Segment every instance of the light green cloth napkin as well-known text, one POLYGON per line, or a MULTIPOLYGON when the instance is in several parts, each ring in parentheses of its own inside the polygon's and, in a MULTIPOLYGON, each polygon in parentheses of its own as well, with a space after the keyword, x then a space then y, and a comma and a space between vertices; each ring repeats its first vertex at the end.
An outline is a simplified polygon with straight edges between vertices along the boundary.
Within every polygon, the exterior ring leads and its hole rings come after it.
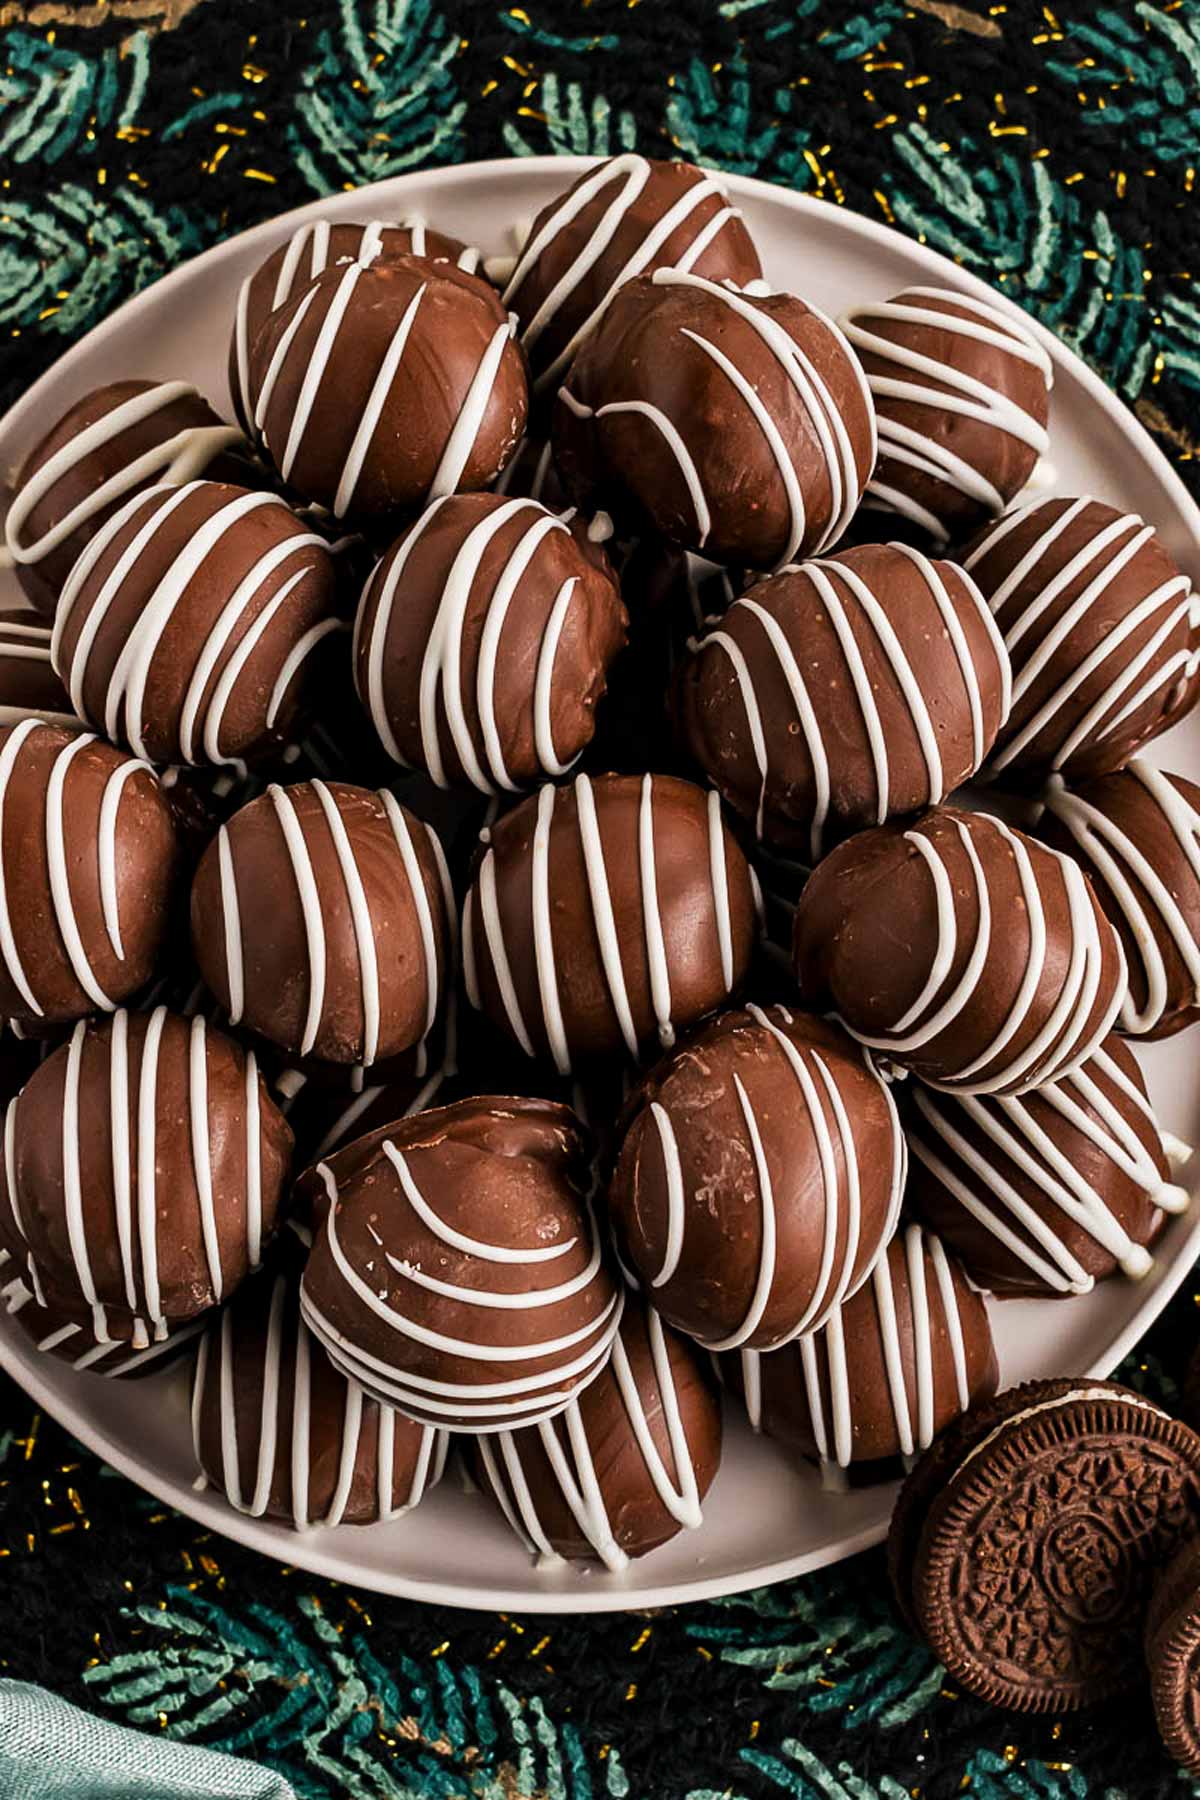
POLYGON ((146 1735, 97 1719, 38 1686, 0 1679, 0 1795, 5 1800, 296 1800, 291 1784, 257 1765, 197 1746, 146 1735))

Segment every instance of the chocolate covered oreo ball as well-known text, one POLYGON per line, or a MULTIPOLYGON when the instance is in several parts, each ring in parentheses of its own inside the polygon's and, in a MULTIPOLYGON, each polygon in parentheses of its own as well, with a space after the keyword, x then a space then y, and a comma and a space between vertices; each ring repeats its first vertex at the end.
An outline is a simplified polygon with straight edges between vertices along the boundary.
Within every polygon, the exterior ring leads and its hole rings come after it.
POLYGON ((629 152, 590 169, 537 215, 502 297, 520 320, 520 341, 529 358, 536 391, 552 393, 569 368, 577 351, 601 322, 616 292, 631 278, 671 266, 717 281, 731 280, 741 286, 761 276, 761 264, 745 226, 718 176, 680 161, 657 161, 629 152))
POLYGON ((250 353, 250 387, 256 430, 281 478, 307 499, 328 508, 336 518, 381 519, 404 513, 443 495, 486 488, 514 455, 526 426, 527 388, 523 359, 512 338, 512 321, 488 284, 448 263, 409 257, 334 265, 268 318, 250 353))
POLYGON ((81 730, 70 731, 29 718, 16 725, 0 727, 0 1014, 36 1030, 96 1010, 109 1011, 139 990, 153 975, 165 938, 180 868, 179 840, 168 796, 150 768, 81 730))
POLYGON ((472 1448, 471 1473, 498 1505, 515 1533, 542 1565, 562 1558, 596 1560, 615 1572, 702 1521, 701 1504, 718 1469, 722 1437, 721 1405, 714 1380, 697 1352, 642 1302, 628 1301, 608 1366, 564 1412, 538 1426, 477 1438, 472 1448))
POLYGON ((426 1112, 346 1148, 319 1166, 327 1200, 301 1288, 304 1317, 337 1366, 381 1400, 419 1421, 477 1434, 536 1424, 560 1411, 603 1369, 620 1321, 622 1296, 604 1264, 598 1233, 583 1200, 590 1180, 585 1134, 569 1109, 548 1102, 485 1097, 426 1112))
POLYGON ((1114 770, 1187 711, 1195 700, 1200 653, 1200 598, 1144 520, 1091 498, 1034 499, 1001 518, 978 539, 963 560, 990 606, 1010 654, 1014 678, 1012 711, 989 761, 991 771, 1002 783, 1015 779, 1023 786, 1056 771, 1075 781, 1114 770))
POLYGON ((624 284, 578 357, 557 396, 553 424, 556 463, 569 492, 583 505, 602 507, 636 530, 652 529, 680 547, 722 562, 770 569, 818 552, 839 537, 853 515, 875 458, 874 412, 862 370, 837 326, 809 304, 791 295, 737 288, 679 270, 662 269, 624 284))
POLYGON ((1200 787, 1136 759, 1124 769, 1070 787, 1057 779, 1048 784, 1037 834, 1053 847, 1075 857, 1087 871, 1103 908, 1121 936, 1129 969, 1129 987, 1119 1015, 1120 1029, 1131 1036, 1154 1038, 1169 1036, 1200 1017, 1200 787))
POLYGON ((397 763, 426 771, 439 786, 469 785, 487 793, 511 791, 565 772, 591 738, 608 667, 625 639, 626 615, 610 564, 583 524, 568 523, 532 500, 476 493, 438 499, 398 538, 376 569, 362 598, 355 633, 355 685, 387 752, 397 763))
POLYGON ((1112 1035, 1077 1071, 1019 1097, 950 1095, 913 1084, 908 1115, 910 1158, 908 1203, 958 1255, 974 1284, 1001 1295, 1067 1296, 1090 1291, 1096 1281, 1120 1271, 1135 1279, 1146 1275, 1154 1264, 1149 1250, 1169 1214, 1186 1210, 1190 1196, 1172 1182, 1167 1152, 1134 1057, 1120 1039, 1112 1035))
POLYGON ((839 323, 863 364, 875 405, 880 457, 865 494, 864 507, 895 513, 927 532, 936 544, 960 540, 1002 512, 1028 480, 1049 446, 1046 428, 1054 367, 1033 333, 999 305, 949 289, 914 286, 885 302, 856 305, 841 316, 839 323))
POLYGON ((80 722, 72 709, 70 699, 51 662, 51 627, 32 612, 19 610, 0 610, 0 725, 9 726, 32 717, 70 729, 77 728, 80 722))
POLYGON ((757 889, 745 858, 721 820, 717 796, 669 776, 580 776, 568 788, 545 787, 496 822, 466 901, 463 920, 463 964, 468 998, 530 1056, 550 1058, 562 1074, 593 1058, 625 1054, 635 1059, 651 1041, 670 1046, 677 1031, 719 1007, 746 975, 756 934, 757 889))
POLYGON ((279 245, 240 286, 228 361, 228 381, 235 413, 245 431, 253 431, 250 398, 250 361, 252 346, 272 313, 287 304, 328 268, 351 260, 368 264, 378 257, 385 261, 411 255, 434 262, 449 262, 470 273, 477 271, 479 251, 430 228, 422 217, 411 214, 393 223, 375 219, 362 223, 319 218, 299 226, 285 243, 279 245))
POLYGON ((855 1037, 883 1058, 940 1088, 979 1093, 1019 1094, 1068 1073, 1094 1052, 1114 1022, 1125 991, 1125 962, 1119 939, 1078 865, 988 815, 939 806, 907 826, 895 823, 858 833, 821 862, 800 897, 795 919, 794 966, 805 1005, 836 1012, 855 1037))
POLYGON ((38 610, 52 617, 60 592, 75 562, 96 531, 134 495, 160 483, 184 483, 200 477, 243 482, 248 479, 248 449, 239 429, 226 425, 188 382, 132 379, 106 384, 73 403, 26 458, 15 480, 13 497, 5 523, 5 543, 25 592, 38 610))
POLYGON ((159 1007, 148 1013, 119 1012, 101 1024, 83 1020, 29 1080, 6 1116, 4 1171, 6 1240, 15 1226, 38 1303, 89 1309, 97 1343, 116 1338, 141 1348, 224 1299, 258 1263, 278 1217, 292 1147, 291 1133, 267 1094, 252 1054, 198 1017, 188 1021, 159 1007))
POLYGON ((724 1360, 723 1373, 742 1394, 753 1427, 802 1455, 834 1469, 911 1457, 927 1449, 948 1423, 976 1401, 996 1392, 998 1366, 985 1304, 936 1236, 911 1223, 893 1238, 867 1282, 833 1314, 821 1329, 768 1356, 751 1351, 724 1360))
POLYGON ((413 1422, 371 1398, 334 1368, 300 1316, 299 1290, 302 1257, 284 1247, 280 1268, 248 1282, 205 1333, 196 1364, 191 1403, 195 1455, 208 1480, 243 1514, 285 1519, 297 1530, 391 1520, 412 1509, 442 1476, 449 1444, 447 1433, 413 1422))
POLYGON ((274 785, 223 825, 199 863, 191 898, 192 942, 198 968, 234 1025, 245 1025, 288 1053, 365 1067, 420 1044, 436 1020, 448 979, 450 935, 448 878, 437 837, 388 794, 337 783, 310 781, 287 788, 274 785))
POLYGON ((699 641, 676 679, 676 708, 686 746, 722 795, 767 845, 803 860, 818 861, 830 837, 941 801, 980 768, 1009 709, 1009 659, 988 610, 970 579, 957 567, 896 544, 860 548, 768 576, 732 604, 699 641))
POLYGON ((837 1026, 784 1008, 752 1006, 722 1015, 659 1062, 632 1097, 607 1200, 622 1258, 663 1318, 714 1350, 771 1349, 820 1327, 865 1280, 896 1224, 904 1178, 904 1142, 891 1096, 857 1045, 837 1026))
POLYGON ((322 537, 306 529, 278 497, 214 481, 156 488, 120 509, 92 539, 69 575, 55 618, 52 659, 81 718, 153 762, 190 764, 228 764, 286 743, 303 710, 313 651, 335 629, 334 574, 322 537))

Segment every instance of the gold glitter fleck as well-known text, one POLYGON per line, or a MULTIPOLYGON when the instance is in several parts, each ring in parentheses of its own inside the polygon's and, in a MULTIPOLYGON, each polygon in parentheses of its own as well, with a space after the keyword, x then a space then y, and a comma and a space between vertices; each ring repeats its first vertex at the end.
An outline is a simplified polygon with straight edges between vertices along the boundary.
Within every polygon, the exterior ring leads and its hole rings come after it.
POLYGON ((120 142, 134 142, 149 137, 151 133, 149 128, 131 125, 125 125, 118 128, 115 135, 120 142))
POLYGON ((630 1653, 636 1654, 641 1650, 652 1634, 652 1627, 645 1627, 630 1647, 630 1653))
POLYGON ((277 177, 267 172, 252 168, 248 168, 242 171, 244 179, 259 181, 274 185, 277 177))
POLYGON ((507 1645, 507 1638, 503 1637, 492 1647, 488 1654, 488 1660, 493 1660, 503 1652, 507 1645))
POLYGON ((449 1639, 429 1651, 431 1658, 436 1658, 442 1656, 450 1647, 449 1639))
POLYGON ((630 1702, 635 1699, 638 1690, 636 1682, 631 1682, 628 1687, 625 1694, 625 1701, 630 1702))
POLYGON ((255 64, 247 62, 243 67, 241 72, 243 79, 255 85, 259 84, 268 78, 268 71, 255 64))

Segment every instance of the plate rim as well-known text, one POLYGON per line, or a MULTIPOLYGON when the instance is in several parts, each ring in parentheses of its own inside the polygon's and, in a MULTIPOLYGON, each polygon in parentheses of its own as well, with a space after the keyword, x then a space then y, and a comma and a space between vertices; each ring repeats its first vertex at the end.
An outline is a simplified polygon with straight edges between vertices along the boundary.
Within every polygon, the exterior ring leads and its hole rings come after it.
MULTIPOLYGON (((339 1554, 325 1550, 312 1533, 292 1532, 278 1542, 279 1523, 235 1512, 209 1488, 185 1488, 160 1477, 56 1390, 52 1363, 43 1371, 15 1325, 0 1327, 0 1367, 44 1410, 88 1449, 142 1491, 242 1546, 315 1575, 382 1595, 473 1610, 507 1610, 536 1615, 612 1612, 700 1603, 791 1578, 840 1562, 884 1540, 889 1521, 874 1521, 823 1547, 726 1574, 656 1583, 639 1580, 640 1563, 593 1592, 539 1588, 531 1564, 529 1587, 491 1588, 478 1598, 466 1589, 416 1575, 355 1569, 353 1548, 339 1554)), ((405 173, 377 183, 316 198, 233 235, 183 262, 129 298, 60 354, 0 419, 0 461, 17 456, 26 422, 36 414, 41 398, 131 318, 162 303, 174 287, 258 244, 265 246, 312 218, 360 205, 393 209, 418 190, 428 198, 467 179, 482 184, 524 171, 532 175, 562 174, 564 184, 607 158, 585 155, 479 158, 405 173)), ((1200 551, 1200 505, 1136 414, 1068 344, 986 279, 885 222, 760 178, 717 170, 729 192, 821 220, 893 253, 898 249, 940 283, 999 303, 1035 334, 1055 363, 1081 387, 1088 403, 1101 409, 1153 475, 1200 551)), ((1080 1379, 1102 1378, 1118 1365, 1163 1311, 1188 1277, 1200 1248, 1200 1211, 1198 1206, 1167 1264, 1154 1278, 1152 1290, 1080 1379)), ((1194 1201, 1200 1180, 1190 1184, 1194 1201)))

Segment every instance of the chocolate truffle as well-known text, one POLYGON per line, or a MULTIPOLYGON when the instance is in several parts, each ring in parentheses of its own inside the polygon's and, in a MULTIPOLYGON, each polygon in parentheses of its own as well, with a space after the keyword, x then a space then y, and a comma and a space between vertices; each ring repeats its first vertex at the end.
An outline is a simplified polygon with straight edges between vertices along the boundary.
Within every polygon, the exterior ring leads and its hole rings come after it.
POLYGON ((1032 331, 999 305, 949 289, 914 286, 885 302, 855 305, 838 320, 861 361, 875 402, 880 456, 864 498, 864 507, 896 513, 925 531, 938 544, 962 539, 1000 513, 1029 479, 1048 446, 1047 423, 1054 366, 1032 331))
POLYGON ((92 1309, 81 1303, 69 1305, 57 1299, 51 1304, 41 1304, 31 1286, 18 1276, 2 1293, 5 1310, 37 1350, 69 1365, 72 1369, 112 1379, 134 1379, 157 1373, 196 1349, 198 1337, 207 1328, 208 1314, 168 1329, 164 1336, 139 1348, 117 1338, 97 1339, 92 1309))
POLYGON ((346 1147, 319 1166, 328 1199, 304 1276, 303 1316, 336 1365, 380 1399, 417 1420, 475 1434, 536 1424, 562 1410, 606 1364, 619 1323, 623 1297, 602 1260, 600 1240, 584 1201, 589 1175, 585 1135, 571 1111, 550 1102, 479 1097, 429 1111, 346 1147))
POLYGON ((415 256, 434 262, 451 262, 471 274, 477 270, 479 250, 429 228, 424 218, 413 214, 393 223, 374 219, 366 223, 317 219, 298 226, 286 242, 278 246, 240 286, 228 359, 228 381, 235 414, 246 432, 253 431, 249 398, 251 348, 271 314, 305 291, 311 282, 331 266, 355 260, 367 265, 377 257, 387 262, 399 256, 415 256))
POLYGON ((608 666, 625 640, 626 615, 608 558, 582 525, 556 516, 534 500, 465 493, 435 500, 393 544, 365 588, 355 631, 355 684, 386 750, 397 763, 426 771, 439 786, 469 785, 491 794, 564 774, 592 736, 608 666))
POLYGON ((1136 759, 1124 769, 1069 787, 1056 778, 1048 784, 1037 834, 1054 848, 1074 856, 1086 870, 1102 906, 1122 938, 1129 970, 1129 987, 1119 1015, 1120 1029, 1132 1036, 1155 1038, 1171 1035, 1200 1017, 1200 786, 1136 759))
POLYGON ((735 602, 700 641, 677 677, 676 702, 682 735, 692 755, 735 811, 752 825, 758 840, 815 863, 831 837, 939 802, 979 770, 1009 709, 1009 659, 986 606, 968 576, 950 562, 934 562, 901 544, 857 548, 765 578, 735 602))
POLYGON ((93 536, 64 587, 54 626, 52 659, 81 718, 151 761, 188 764, 233 762, 287 742, 302 706, 312 651, 339 624, 333 612, 334 574, 323 538, 304 528, 278 496, 219 483, 195 481, 184 486, 157 488, 125 505, 93 536))
POLYGON ((1117 1270, 1138 1279, 1153 1267, 1149 1249, 1164 1223, 1164 1214, 1185 1211, 1190 1196, 1172 1182, 1167 1154, 1137 1063, 1120 1039, 1112 1035, 1078 1070, 1018 1098, 940 1094, 913 1083, 908 1134, 911 1153, 908 1204, 942 1236, 977 1285, 1001 1295, 1067 1295, 1084 1293, 1117 1270))
POLYGON ((1021 1093, 1067 1074, 1091 1055, 1111 1028, 1125 992, 1126 972, 1121 944, 1078 865, 988 815, 939 806, 908 825, 892 824, 860 832, 821 862, 800 897, 795 920, 794 965, 806 1006, 834 1010, 853 1035, 892 1064, 911 1071, 935 1087, 978 1093, 1021 1093))
POLYGON ((512 338, 512 321, 488 284, 450 264, 409 257, 334 265, 268 319, 252 349, 249 374, 255 425, 280 476, 306 498, 327 507, 335 516, 374 520, 405 512, 443 495, 486 488, 514 455, 526 426, 527 388, 523 359, 512 338))
POLYGON ((33 717, 70 729, 78 728, 80 722, 72 709, 70 699, 51 662, 51 627, 32 612, 17 610, 0 610, 0 724, 8 726, 33 717))
POLYGON ((631 1098, 607 1200, 622 1258, 667 1321, 715 1350, 770 1350, 820 1326, 866 1279, 896 1225, 904 1179, 905 1145, 891 1095, 863 1053, 838 1025, 776 1007, 753 1006, 721 1015, 657 1064, 631 1098))
POLYGON ((541 1563, 565 1558, 598 1560, 614 1572, 702 1522, 701 1505, 719 1466, 722 1437, 721 1403, 713 1379, 697 1352, 639 1300, 628 1300, 608 1366, 562 1414, 537 1426, 478 1438, 472 1447, 471 1468, 480 1486, 494 1498, 514 1532, 541 1563))
POLYGON ((448 1433, 415 1423, 365 1395, 359 1384, 339 1373, 313 1338, 300 1314, 299 1288, 302 1259, 285 1248, 280 1267, 245 1284, 205 1334, 196 1363, 192 1399, 194 1453, 208 1480, 243 1514, 286 1519, 299 1531, 317 1525, 368 1524, 397 1517, 414 1507, 442 1476, 449 1444, 448 1433))
POLYGON ((1013 707, 990 759, 990 770, 999 779, 1019 778, 1021 786, 1057 771, 1075 780, 1111 771, 1179 718, 1195 702, 1200 654, 1200 600, 1154 533, 1139 517, 1088 498, 1038 498, 1002 517, 978 539, 963 560, 990 606, 1010 654, 1013 671, 1013 707))
POLYGON ((70 1040, 42 1063, 8 1111, 5 1130, 3 1238, 19 1233, 38 1303, 88 1309, 96 1342, 117 1338, 141 1348, 224 1299, 258 1262, 278 1216, 292 1145, 291 1132, 268 1096, 253 1055, 198 1017, 188 1021, 160 1006, 149 1013, 118 1013, 102 1023, 80 1021, 70 1040))
POLYGON ((30 718, 17 725, 0 727, 0 1015, 36 1027, 77 1018, 91 1010, 110 1010, 138 991, 152 976, 166 936, 180 863, 178 835, 168 799, 152 769, 81 730, 71 731, 30 718))
POLYGON ((5 526, 6 546, 26 594, 39 611, 52 617, 60 593, 74 563, 97 530, 134 496, 160 483, 184 483, 201 476, 243 482, 249 479, 248 448, 239 429, 225 425, 191 385, 182 381, 157 382, 135 379, 114 382, 91 392, 72 405, 28 455, 17 476, 5 526))
POLYGON ((463 958, 467 996, 531 1056, 549 1056, 562 1074, 577 1061, 625 1052, 633 1059, 651 1038, 670 1047, 676 1031, 719 1007, 746 974, 756 933, 757 888, 744 857, 721 820, 717 796, 671 776, 578 776, 568 788, 545 787, 497 821, 466 901, 463 920, 463 958))
POLYGON ((741 286, 762 276, 759 258, 739 211, 730 204, 720 176, 680 161, 657 161, 629 152, 589 169, 537 215, 503 294, 503 304, 516 312, 520 323, 520 341, 529 358, 536 391, 554 392, 579 348, 600 323, 618 289, 635 276, 648 275, 658 268, 676 267, 718 283, 729 279, 741 286))
POLYGON ((894 1236, 867 1283, 833 1313, 821 1329, 770 1355, 743 1350, 739 1359, 723 1359, 725 1370, 742 1393, 753 1428, 807 1457, 836 1468, 910 1457, 925 1450, 952 1419, 997 1389, 998 1366, 985 1304, 936 1236, 911 1223, 894 1236))
POLYGON ((771 569, 819 552, 839 537, 856 509, 876 455, 874 414, 863 371, 838 328, 810 304, 789 294, 736 288, 675 269, 624 284, 558 392, 553 421, 555 460, 568 491, 583 505, 604 507, 621 524, 656 531, 675 544, 719 562, 771 569))
POLYGON ((222 827, 199 863, 191 898, 192 942, 198 968, 234 1025, 245 1025, 288 1053, 365 1066, 413 1047, 430 1033, 446 988, 451 940, 449 880, 438 839, 387 792, 313 780, 285 788, 274 784, 222 827))

